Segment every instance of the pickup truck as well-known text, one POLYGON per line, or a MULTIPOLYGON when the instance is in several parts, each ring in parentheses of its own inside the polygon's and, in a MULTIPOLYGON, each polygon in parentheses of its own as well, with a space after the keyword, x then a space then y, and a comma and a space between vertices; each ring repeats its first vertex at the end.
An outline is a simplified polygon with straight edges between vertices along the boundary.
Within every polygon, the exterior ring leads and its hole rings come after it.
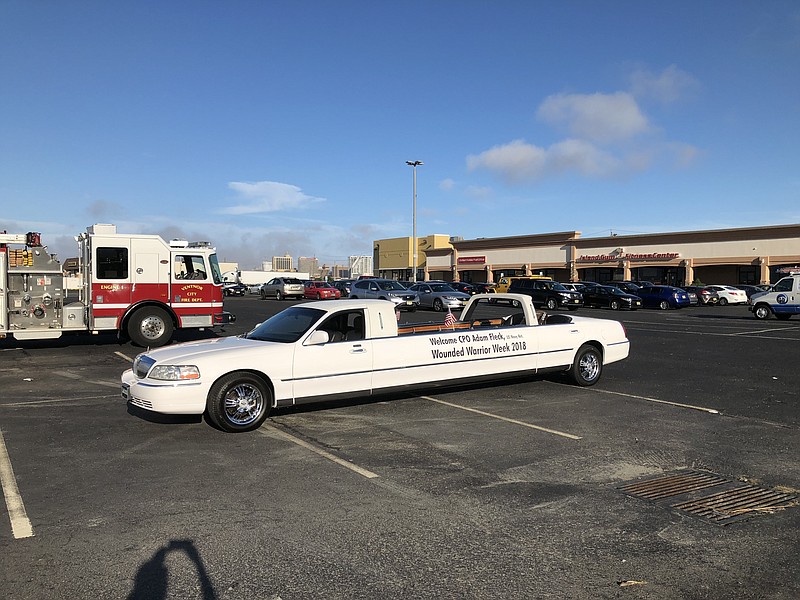
POLYGON ((773 313, 778 320, 787 320, 793 315, 800 314, 800 273, 796 273, 779 280, 769 291, 753 294, 748 300, 748 309, 754 314, 755 318, 763 320, 769 318, 773 313))
POLYGON ((627 358, 630 343, 620 322, 562 314, 537 314, 530 297, 518 294, 477 294, 471 298, 458 319, 448 312, 443 322, 399 325, 394 303, 385 300, 347 299, 304 303, 280 312, 242 336, 190 342, 157 349, 138 355, 121 377, 122 398, 140 409, 168 414, 205 414, 214 425, 227 432, 243 432, 259 428, 272 408, 402 390, 555 371, 566 372, 577 385, 588 386, 598 382, 604 365, 627 358))

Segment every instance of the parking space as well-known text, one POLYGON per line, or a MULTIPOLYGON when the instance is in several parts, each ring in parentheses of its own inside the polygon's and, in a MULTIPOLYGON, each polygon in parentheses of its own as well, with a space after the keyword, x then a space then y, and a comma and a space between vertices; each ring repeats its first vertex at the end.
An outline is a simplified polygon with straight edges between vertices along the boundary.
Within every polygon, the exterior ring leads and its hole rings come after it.
MULTIPOLYGON (((771 488, 799 490, 800 474, 797 397, 800 321, 755 321, 744 307, 624 312, 583 309, 574 314, 622 320, 632 342, 630 359, 608 367, 597 386, 579 389, 556 376, 519 379, 486 386, 429 389, 424 392, 277 410, 258 433, 227 435, 196 418, 147 419, 129 412, 117 393, 118 376, 139 349, 111 338, 72 340, 48 344, 0 342, 0 427, 18 495, 34 537, 17 535, 11 527, 19 507, 0 504, 0 586, 9 598, 85 597, 350 598, 620 597, 621 593, 639 598, 795 598, 800 592, 793 550, 799 542, 800 506, 765 514, 722 528, 623 494, 616 488, 624 481, 685 468, 705 470, 771 488)), ((239 316, 224 334, 239 334, 290 303, 243 297, 226 298, 226 308, 239 316)), ((402 313, 403 322, 444 319, 440 312, 402 313)))

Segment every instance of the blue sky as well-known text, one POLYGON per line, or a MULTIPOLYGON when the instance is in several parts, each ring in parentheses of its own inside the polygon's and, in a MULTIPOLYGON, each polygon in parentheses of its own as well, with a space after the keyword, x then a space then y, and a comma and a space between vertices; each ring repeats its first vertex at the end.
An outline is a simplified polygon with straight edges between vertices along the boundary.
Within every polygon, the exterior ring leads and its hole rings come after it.
POLYGON ((328 263, 371 252, 373 240, 412 234, 412 171, 405 160, 425 161, 417 171, 417 232, 474 238, 579 230, 585 236, 800 223, 800 3, 794 1, 476 1, 190 1, 0 0, 0 231, 42 231, 45 243, 62 258, 75 255, 72 237, 94 222, 112 222, 122 231, 209 240, 222 258, 250 269, 274 255, 315 256, 328 263))

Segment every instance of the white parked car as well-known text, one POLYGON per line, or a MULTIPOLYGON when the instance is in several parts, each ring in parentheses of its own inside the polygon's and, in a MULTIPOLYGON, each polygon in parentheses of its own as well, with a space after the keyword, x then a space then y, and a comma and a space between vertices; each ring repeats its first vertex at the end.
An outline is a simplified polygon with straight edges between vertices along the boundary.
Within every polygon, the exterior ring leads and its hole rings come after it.
POLYGON ((748 298, 746 292, 733 286, 723 285, 708 285, 707 288, 717 292, 719 299, 719 305, 724 306, 728 304, 748 304, 748 298))
POLYGON ((588 386, 598 382, 604 365, 627 358, 630 346, 622 325, 616 321, 552 313, 541 324, 530 298, 519 294, 480 294, 473 296, 458 320, 449 312, 443 322, 398 326, 393 302, 349 299, 311 302, 285 309, 242 336, 183 343, 140 354, 121 378, 122 396, 131 404, 145 410, 169 414, 206 414, 215 425, 228 432, 243 432, 259 428, 272 408, 377 393, 553 371, 566 371, 577 385, 588 386))

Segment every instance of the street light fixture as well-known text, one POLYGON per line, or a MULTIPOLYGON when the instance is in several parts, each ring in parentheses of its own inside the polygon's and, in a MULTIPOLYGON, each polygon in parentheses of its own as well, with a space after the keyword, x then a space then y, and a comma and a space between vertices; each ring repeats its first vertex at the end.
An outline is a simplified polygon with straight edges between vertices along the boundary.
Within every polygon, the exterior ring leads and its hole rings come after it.
POLYGON ((416 222, 417 179, 416 174, 416 167, 425 164, 421 161, 406 161, 406 165, 413 167, 413 181, 412 226, 412 252, 413 256, 412 261, 411 283, 417 282, 417 274, 418 252, 417 245, 416 222))

